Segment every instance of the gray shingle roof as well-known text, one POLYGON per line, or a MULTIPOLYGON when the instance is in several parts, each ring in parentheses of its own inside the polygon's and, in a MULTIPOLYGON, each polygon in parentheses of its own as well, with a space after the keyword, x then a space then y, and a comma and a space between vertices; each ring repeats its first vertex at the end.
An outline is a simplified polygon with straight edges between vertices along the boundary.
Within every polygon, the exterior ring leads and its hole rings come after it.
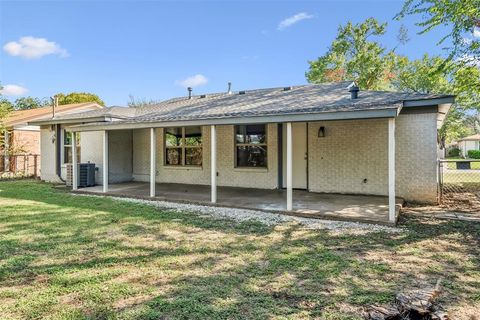
POLYGON ((152 122, 211 119, 276 115, 302 114, 394 109, 402 106, 403 102, 411 100, 422 100, 448 97, 452 96, 427 94, 380 91, 360 91, 357 99, 351 100, 348 88, 353 82, 338 82, 336 83, 312 84, 289 87, 286 91, 283 87, 277 88, 261 89, 244 91, 244 95, 237 92, 231 94, 225 93, 210 94, 205 97, 199 96, 174 98, 157 103, 136 108, 112 107, 80 114, 81 119, 95 118, 102 115, 120 118, 122 122, 152 122))

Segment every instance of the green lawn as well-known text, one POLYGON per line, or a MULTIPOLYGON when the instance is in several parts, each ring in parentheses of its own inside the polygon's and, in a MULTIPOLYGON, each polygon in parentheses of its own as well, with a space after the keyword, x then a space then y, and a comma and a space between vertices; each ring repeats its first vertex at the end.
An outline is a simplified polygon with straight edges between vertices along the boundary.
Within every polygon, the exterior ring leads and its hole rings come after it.
MULTIPOLYGON (((473 162, 470 163, 472 171, 473 170, 480 170, 480 160, 476 159, 469 159, 473 162)), ((456 169, 456 163, 454 162, 446 162, 449 169, 454 170, 452 169, 456 169)), ((465 160, 467 159, 459 158, 449 158, 445 160, 465 160)))
POLYGON ((360 319, 359 310, 367 304, 390 302, 399 290, 435 283, 439 277, 444 277, 445 292, 441 299, 444 306, 458 319, 467 319, 480 312, 480 225, 473 223, 408 219, 402 223, 407 232, 392 234, 382 233, 348 234, 325 230, 309 230, 293 223, 271 227, 252 222, 241 224, 226 220, 215 220, 190 214, 159 210, 149 206, 92 197, 74 196, 46 184, 26 180, 0 182, 0 319, 35 319, 307 319, 360 319))

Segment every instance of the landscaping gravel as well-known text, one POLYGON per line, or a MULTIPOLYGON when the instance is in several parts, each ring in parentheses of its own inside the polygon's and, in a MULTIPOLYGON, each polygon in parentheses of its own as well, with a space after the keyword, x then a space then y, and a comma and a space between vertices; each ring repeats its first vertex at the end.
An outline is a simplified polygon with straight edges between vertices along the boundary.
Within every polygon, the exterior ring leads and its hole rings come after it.
MULTIPOLYGON (((202 216, 206 216, 218 219, 230 219, 238 222, 251 221, 257 221, 266 225, 273 226, 285 223, 294 222, 298 223, 309 229, 324 229, 336 231, 349 231, 355 233, 377 232, 382 231, 390 233, 396 233, 403 232, 403 229, 379 225, 363 223, 305 218, 255 210, 210 206, 161 201, 126 198, 116 197, 111 197, 114 199, 120 201, 145 204, 154 206, 159 208, 173 210, 177 212, 187 212, 202 216)), ((98 198, 103 196, 94 196, 98 198)))

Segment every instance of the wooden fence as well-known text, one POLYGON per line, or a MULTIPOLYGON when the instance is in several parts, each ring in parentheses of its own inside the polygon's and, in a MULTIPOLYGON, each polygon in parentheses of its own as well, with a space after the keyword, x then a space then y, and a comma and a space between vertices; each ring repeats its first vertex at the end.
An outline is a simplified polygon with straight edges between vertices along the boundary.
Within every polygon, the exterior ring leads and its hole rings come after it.
POLYGON ((40 173, 40 155, 34 154, 16 154, 14 155, 0 155, 0 179, 22 178, 27 177, 39 177, 40 173))

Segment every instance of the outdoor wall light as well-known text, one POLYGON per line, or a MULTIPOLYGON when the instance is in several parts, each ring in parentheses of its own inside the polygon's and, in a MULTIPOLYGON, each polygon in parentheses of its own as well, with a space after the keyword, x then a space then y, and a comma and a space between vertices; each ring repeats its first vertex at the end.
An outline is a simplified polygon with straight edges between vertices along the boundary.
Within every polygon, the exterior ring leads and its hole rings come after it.
POLYGON ((318 131, 318 137, 320 138, 324 138, 326 136, 325 133, 325 127, 323 126, 321 126, 318 131))

